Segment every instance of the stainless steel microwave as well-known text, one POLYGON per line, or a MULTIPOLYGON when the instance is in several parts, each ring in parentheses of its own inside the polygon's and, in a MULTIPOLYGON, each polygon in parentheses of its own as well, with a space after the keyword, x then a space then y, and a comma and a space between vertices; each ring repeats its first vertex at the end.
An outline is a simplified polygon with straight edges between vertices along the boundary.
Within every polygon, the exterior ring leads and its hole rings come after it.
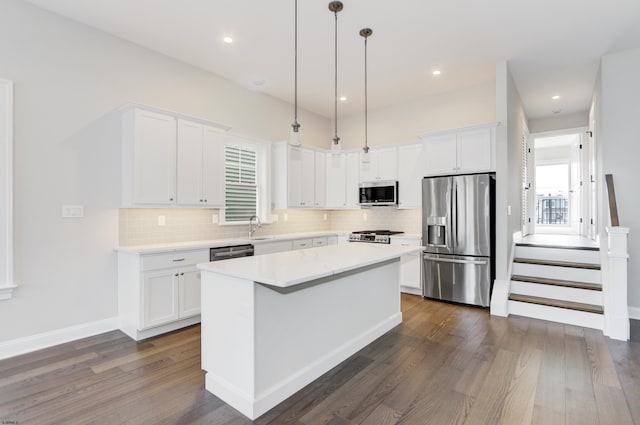
POLYGON ((398 202, 398 181, 372 181, 359 184, 359 202, 360 206, 397 206, 398 202))

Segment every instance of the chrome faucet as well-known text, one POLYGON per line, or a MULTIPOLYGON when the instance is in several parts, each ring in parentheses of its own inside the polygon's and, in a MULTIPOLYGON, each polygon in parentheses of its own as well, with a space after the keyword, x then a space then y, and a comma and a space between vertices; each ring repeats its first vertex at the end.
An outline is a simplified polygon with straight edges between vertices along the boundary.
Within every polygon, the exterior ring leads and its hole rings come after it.
POLYGON ((254 215, 250 217, 249 222, 249 238, 252 238, 257 229, 261 228, 262 225, 260 219, 257 215, 254 215), (255 218, 255 222, 254 224, 254 220, 255 218))

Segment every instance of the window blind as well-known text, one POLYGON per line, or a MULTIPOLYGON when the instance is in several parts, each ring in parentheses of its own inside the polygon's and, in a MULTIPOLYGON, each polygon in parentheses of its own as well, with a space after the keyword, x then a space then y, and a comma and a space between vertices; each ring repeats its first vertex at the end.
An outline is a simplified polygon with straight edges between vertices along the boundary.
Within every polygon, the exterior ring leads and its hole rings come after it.
POLYGON ((229 145, 225 147, 225 222, 244 222, 249 221, 250 217, 257 214, 257 151, 243 147, 229 145))

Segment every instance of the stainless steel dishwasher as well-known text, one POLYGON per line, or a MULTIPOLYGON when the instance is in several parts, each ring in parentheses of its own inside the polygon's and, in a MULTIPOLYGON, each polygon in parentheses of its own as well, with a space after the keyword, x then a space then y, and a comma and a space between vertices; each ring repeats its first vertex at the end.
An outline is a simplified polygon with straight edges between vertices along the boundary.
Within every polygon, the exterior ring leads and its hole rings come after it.
POLYGON ((254 255, 254 246, 251 244, 240 245, 228 246, 222 247, 210 248, 210 261, 219 261, 234 258, 245 257, 254 255))

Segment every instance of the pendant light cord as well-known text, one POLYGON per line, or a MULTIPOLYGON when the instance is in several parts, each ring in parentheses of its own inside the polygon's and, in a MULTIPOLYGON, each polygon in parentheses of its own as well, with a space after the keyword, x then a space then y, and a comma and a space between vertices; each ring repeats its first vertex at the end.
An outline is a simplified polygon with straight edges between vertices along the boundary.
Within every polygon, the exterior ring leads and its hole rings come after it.
POLYGON ((367 45, 368 37, 365 37, 365 82, 364 80, 365 86, 365 109, 364 113, 365 117, 365 153, 367 153, 369 148, 368 147, 368 93, 367 70, 367 45))
POLYGON ((297 88, 298 78, 298 62, 297 58, 298 54, 298 42, 297 38, 298 32, 298 15, 297 0, 295 0, 295 22, 294 29, 295 33, 294 50, 294 122, 292 125, 294 132, 298 132, 300 125, 297 120, 298 104, 297 88))
POLYGON ((334 13, 335 18, 334 41, 334 127, 335 131, 334 144, 339 144, 339 139, 337 131, 337 90, 338 78, 337 74, 338 64, 338 57, 337 53, 338 43, 337 18, 338 15, 336 10, 334 13))

